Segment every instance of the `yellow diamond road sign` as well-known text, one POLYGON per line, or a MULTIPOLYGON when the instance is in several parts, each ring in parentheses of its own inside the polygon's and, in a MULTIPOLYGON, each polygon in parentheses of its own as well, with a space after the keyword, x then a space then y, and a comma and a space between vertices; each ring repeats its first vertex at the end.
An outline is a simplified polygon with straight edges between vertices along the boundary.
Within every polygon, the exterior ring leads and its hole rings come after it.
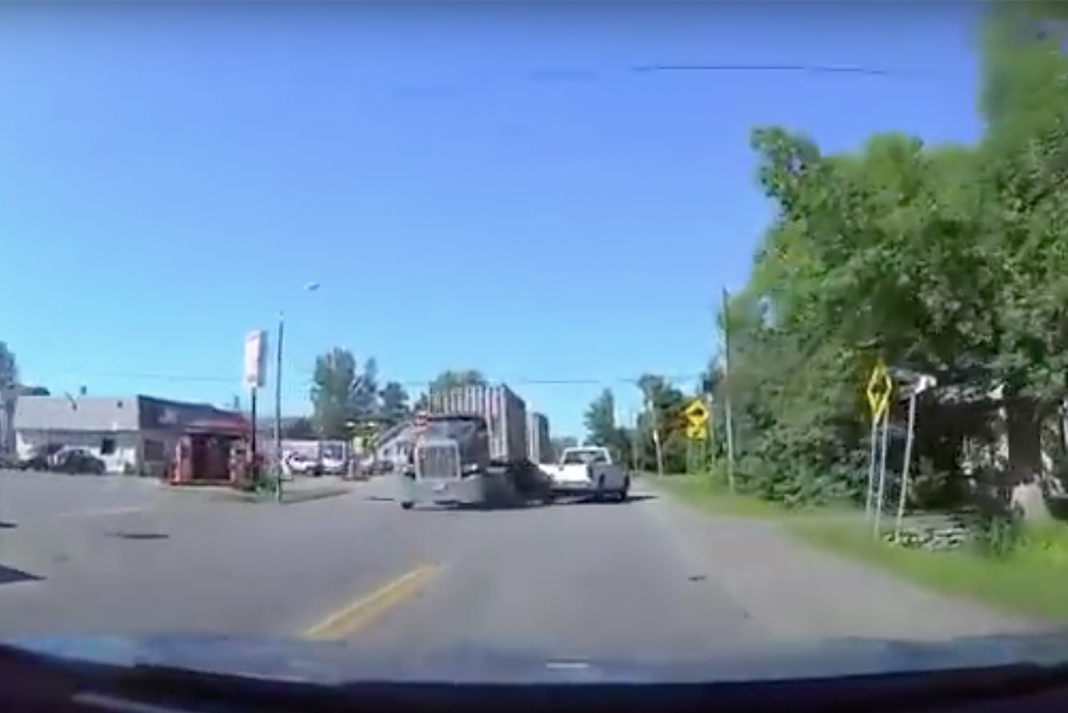
POLYGON ((708 413, 707 409, 701 400, 693 400, 684 411, 690 429, 695 429, 702 428, 706 426, 708 419, 708 413))
POLYGON ((877 421, 883 417, 888 406, 893 387, 893 382, 884 363, 880 360, 873 369, 867 384, 866 394, 871 412, 872 419, 877 421))
POLYGON ((686 437, 692 440, 705 440, 707 437, 707 429, 703 426, 698 426, 688 425, 686 429, 686 437))

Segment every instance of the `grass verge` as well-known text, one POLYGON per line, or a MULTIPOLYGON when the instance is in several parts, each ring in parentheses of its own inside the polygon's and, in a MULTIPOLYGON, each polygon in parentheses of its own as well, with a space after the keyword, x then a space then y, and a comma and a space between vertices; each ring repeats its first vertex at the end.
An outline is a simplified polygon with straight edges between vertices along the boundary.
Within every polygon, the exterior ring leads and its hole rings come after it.
POLYGON ((1013 553, 1002 558, 985 557, 970 549, 947 551, 929 551, 896 547, 876 538, 856 512, 845 518, 845 511, 835 508, 793 511, 759 499, 730 493, 723 484, 707 476, 672 476, 654 480, 655 486, 693 507, 709 514, 775 520, 794 538, 819 549, 876 567, 933 591, 978 602, 1000 610, 1068 624, 1068 530, 1061 526, 1033 529, 1013 553))
POLYGON ((1014 554, 998 559, 985 557, 967 549, 939 552, 896 547, 875 538, 870 529, 854 523, 824 523, 809 520, 789 523, 787 530, 799 539, 818 548, 875 566, 933 591, 977 601, 1001 610, 1068 623, 1068 569, 1063 561, 1062 533, 1052 538, 1039 537, 1022 545, 1014 554))
POLYGON ((791 517, 794 513, 773 503, 749 496, 732 494, 725 483, 713 476, 670 475, 662 477, 650 475, 644 478, 655 488, 668 492, 688 504, 709 514, 766 519, 781 519, 791 517))

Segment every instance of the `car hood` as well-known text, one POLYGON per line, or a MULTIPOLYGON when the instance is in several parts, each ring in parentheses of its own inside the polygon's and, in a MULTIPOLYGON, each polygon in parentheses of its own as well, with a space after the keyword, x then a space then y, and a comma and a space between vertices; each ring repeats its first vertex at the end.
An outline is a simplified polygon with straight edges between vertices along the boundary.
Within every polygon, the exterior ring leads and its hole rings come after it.
POLYGON ((1039 636, 963 638, 941 643, 848 639, 807 642, 776 643, 761 649, 740 649, 726 645, 722 654, 699 659, 619 658, 596 658, 491 646, 464 646, 423 656, 382 654, 353 643, 323 643, 293 640, 194 636, 110 637, 70 637, 54 636, 7 639, 2 643, 27 651, 59 659, 124 667, 157 666, 240 676, 336 685, 369 681, 477 683, 632 683, 715 682, 836 677, 951 669, 997 667, 1018 664, 1050 666, 1068 662, 1068 636, 1052 634, 1039 636))

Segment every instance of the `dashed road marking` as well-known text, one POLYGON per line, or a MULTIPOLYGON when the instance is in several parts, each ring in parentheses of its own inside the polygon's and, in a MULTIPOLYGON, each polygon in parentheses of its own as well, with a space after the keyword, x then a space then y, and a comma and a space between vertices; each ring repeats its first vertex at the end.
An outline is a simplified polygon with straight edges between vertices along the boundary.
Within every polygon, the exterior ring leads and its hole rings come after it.
POLYGON ((302 633, 302 638, 318 640, 337 640, 346 638, 369 625, 386 613, 414 597, 435 578, 440 568, 434 565, 426 565, 417 568, 395 579, 371 593, 356 600, 336 611, 302 633))

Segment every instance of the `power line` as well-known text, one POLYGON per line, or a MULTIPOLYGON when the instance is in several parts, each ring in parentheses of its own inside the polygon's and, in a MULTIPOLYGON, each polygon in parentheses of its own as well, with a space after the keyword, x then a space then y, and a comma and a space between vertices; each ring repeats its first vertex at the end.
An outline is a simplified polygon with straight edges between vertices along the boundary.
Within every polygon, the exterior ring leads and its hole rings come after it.
MULTIPOLYGON (((235 385, 240 383, 240 376, 197 375, 154 372, 93 372, 77 370, 52 370, 43 374, 44 377, 51 375, 76 376, 82 379, 89 380, 94 378, 157 381, 177 383, 205 383, 235 385)), ((518 386, 578 386, 582 385, 595 386, 614 384, 626 384, 637 385, 640 377, 529 378, 515 377, 516 378, 486 379, 490 382, 499 381, 518 386)), ((380 384, 395 382, 406 388, 428 387, 435 379, 396 379, 380 376, 378 380, 380 384)), ((655 374, 655 376, 671 383, 700 380, 703 375, 699 372, 678 375, 669 375, 655 374)), ((47 378, 36 380, 47 382, 47 378)))
POLYGON ((633 66, 630 71, 636 73, 681 72, 757 72, 780 73, 829 74, 848 74, 889 77, 900 76, 921 76, 914 73, 888 69, 855 65, 818 65, 796 64, 767 65, 761 64, 652 64, 633 66))
POLYGON ((724 63, 648 63, 613 69, 604 69, 573 67, 536 68, 526 72, 526 79, 536 83, 566 83, 600 81, 617 74, 647 75, 675 73, 686 74, 709 73, 715 74, 738 73, 793 74, 839 76, 846 75, 915 80, 936 78, 932 73, 926 72, 860 65, 803 64, 746 64, 724 63))

